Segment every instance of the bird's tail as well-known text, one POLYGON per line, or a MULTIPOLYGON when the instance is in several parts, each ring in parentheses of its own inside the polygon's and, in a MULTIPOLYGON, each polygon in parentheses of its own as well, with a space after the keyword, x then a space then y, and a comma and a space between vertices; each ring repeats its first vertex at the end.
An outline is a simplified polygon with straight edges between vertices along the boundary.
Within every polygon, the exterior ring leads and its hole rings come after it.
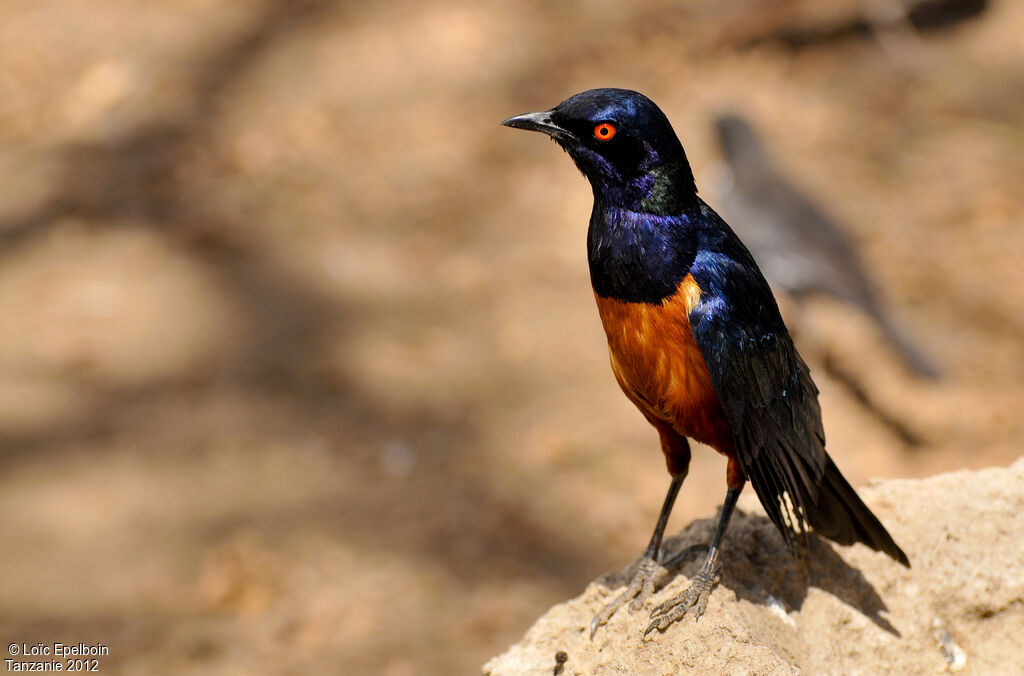
POLYGON ((933 362, 917 347, 904 330, 900 327, 878 307, 873 307, 871 314, 888 342, 896 351, 901 359, 917 377, 934 380, 939 378, 940 372, 933 362))
POLYGON ((849 545, 860 542, 873 549, 885 553, 906 567, 910 565, 907 557, 877 518, 861 500, 857 494, 840 472, 830 457, 826 456, 826 462, 815 507, 807 510, 807 520, 816 533, 843 545, 849 545))

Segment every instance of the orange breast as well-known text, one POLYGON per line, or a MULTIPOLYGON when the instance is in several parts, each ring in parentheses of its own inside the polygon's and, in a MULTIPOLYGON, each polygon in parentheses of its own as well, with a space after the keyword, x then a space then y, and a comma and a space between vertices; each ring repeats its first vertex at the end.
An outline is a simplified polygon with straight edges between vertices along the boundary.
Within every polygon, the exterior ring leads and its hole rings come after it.
POLYGON ((658 305, 625 302, 596 296, 598 309, 608 339, 612 369, 624 392, 652 422, 658 421, 670 424, 676 432, 711 446, 724 453, 732 449, 731 433, 701 352, 693 337, 688 315, 700 298, 701 289, 689 274, 680 284, 675 294, 658 305))

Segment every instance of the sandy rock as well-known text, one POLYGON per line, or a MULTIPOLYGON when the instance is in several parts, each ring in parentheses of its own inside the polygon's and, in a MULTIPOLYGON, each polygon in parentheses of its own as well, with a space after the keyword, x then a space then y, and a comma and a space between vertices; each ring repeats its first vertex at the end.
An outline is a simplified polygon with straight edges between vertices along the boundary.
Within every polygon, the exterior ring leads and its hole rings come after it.
MULTIPOLYGON (((952 670, 970 674, 1024 674, 1024 553, 1024 461, 1022 457, 1009 468, 945 474, 922 480, 889 480, 863 488, 860 492, 911 559, 910 571, 860 545, 848 549, 817 541, 807 572, 786 550, 779 535, 751 498, 743 501, 729 529, 723 553, 723 576, 699 622, 689 617, 644 641, 642 637, 651 607, 686 588, 699 563, 695 556, 635 615, 623 607, 591 642, 588 629, 592 617, 619 589, 630 569, 594 580, 579 597, 553 607, 533 625, 521 642, 483 666, 486 675, 554 674, 558 650, 568 655, 561 673, 566 675, 619 674, 656 675, 683 673, 745 674, 934 674, 952 670)), ((665 545, 670 552, 710 539, 714 519, 695 521, 665 545)))

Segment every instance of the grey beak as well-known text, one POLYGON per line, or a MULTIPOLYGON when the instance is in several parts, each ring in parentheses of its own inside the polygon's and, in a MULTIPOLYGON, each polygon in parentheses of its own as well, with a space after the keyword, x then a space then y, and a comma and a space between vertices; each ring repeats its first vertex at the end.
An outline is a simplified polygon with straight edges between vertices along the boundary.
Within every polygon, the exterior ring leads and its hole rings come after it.
POLYGON ((554 123, 551 117, 551 111, 543 111, 541 112, 534 112, 511 117, 501 122, 501 125, 513 128, 542 132, 556 138, 562 138, 575 139, 574 135, 567 130, 554 123))

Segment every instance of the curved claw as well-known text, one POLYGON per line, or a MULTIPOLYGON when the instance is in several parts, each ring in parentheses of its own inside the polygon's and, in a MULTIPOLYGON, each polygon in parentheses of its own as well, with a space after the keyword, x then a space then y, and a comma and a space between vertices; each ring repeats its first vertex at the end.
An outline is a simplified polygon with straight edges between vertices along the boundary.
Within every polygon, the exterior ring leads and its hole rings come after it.
POLYGON ((590 626, 590 636, 592 640, 599 627, 605 625, 618 609, 630 601, 630 611, 635 612, 640 609, 649 597, 653 594, 656 581, 663 569, 652 559, 646 557, 641 560, 636 573, 625 591, 604 607, 593 619, 590 626))
POLYGON ((659 620, 654 620, 646 628, 643 633, 643 638, 646 639, 655 629, 659 629, 659 620))

